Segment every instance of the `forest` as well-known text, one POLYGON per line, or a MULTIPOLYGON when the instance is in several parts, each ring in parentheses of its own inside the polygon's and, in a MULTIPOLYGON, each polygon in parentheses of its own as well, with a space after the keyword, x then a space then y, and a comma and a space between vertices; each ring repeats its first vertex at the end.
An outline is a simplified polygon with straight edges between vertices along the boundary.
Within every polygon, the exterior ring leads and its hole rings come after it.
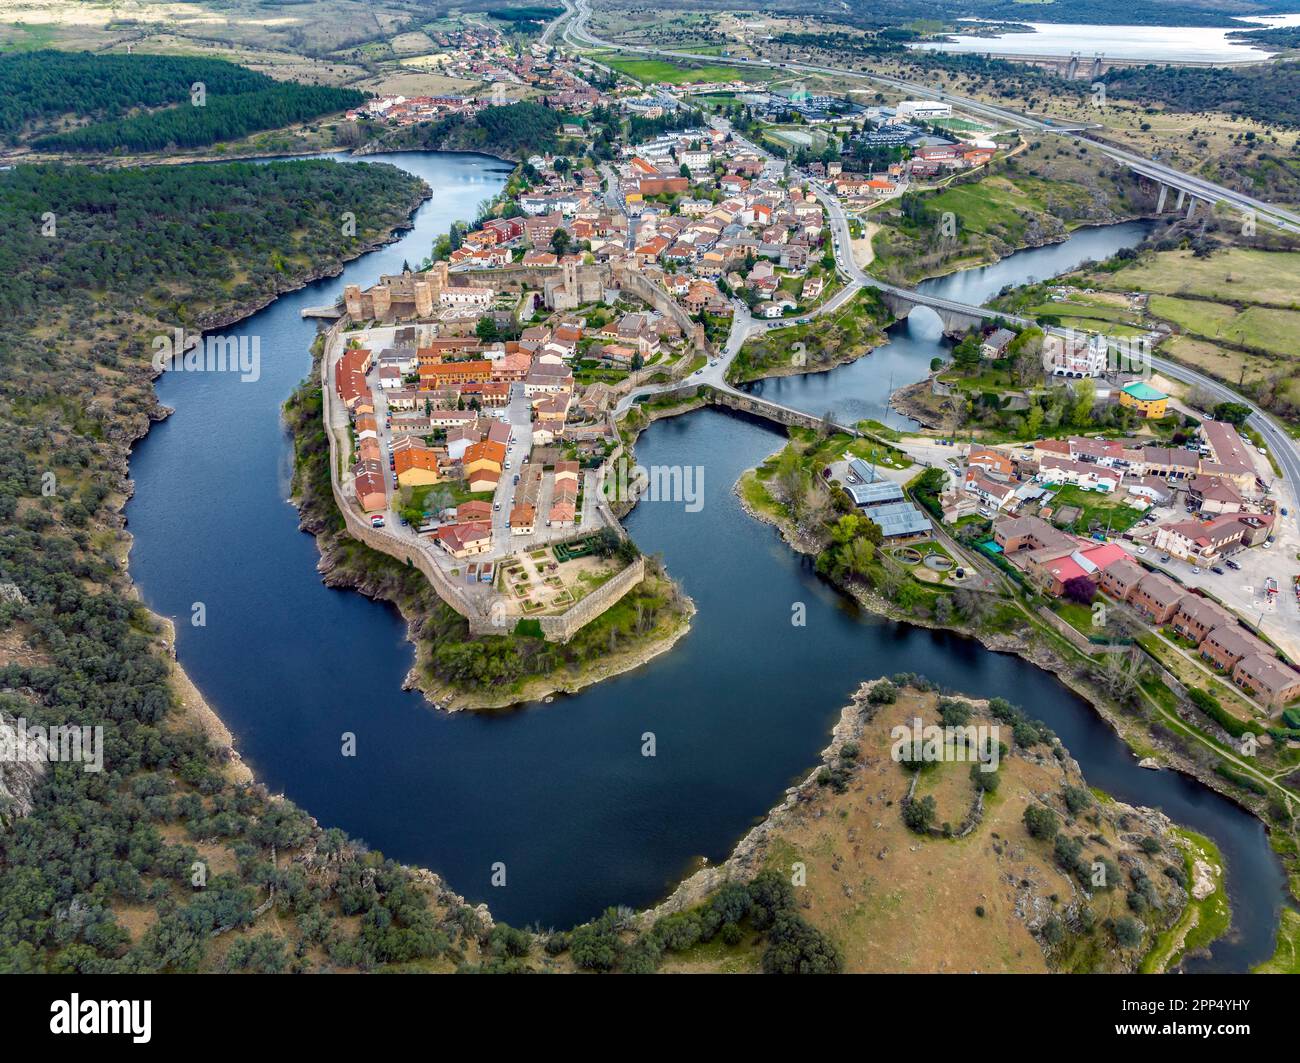
MULTIPOLYGON (((1267 0, 1151 0, 1139 6, 1125 0, 1047 0, 1029 5, 1020 0, 879 0, 871 4, 851 4, 836 0, 784 0, 768 10, 785 18, 817 19, 869 29, 889 28, 919 20, 953 23, 961 18, 1020 23, 1027 21, 1102 25, 1231 26, 1230 16, 1281 13, 1289 10, 1285 5, 1267 0)), ((692 12, 736 10, 735 0, 667 0, 657 6, 659 10, 692 12)), ((621 10, 644 11, 644 6, 630 0, 621 0, 615 7, 621 10)))
MULTIPOLYGON (((231 319, 241 300, 263 300, 385 237, 427 193, 421 181, 393 167, 313 161, 265 165, 229 164, 100 171, 84 167, 22 166, 0 174, 0 259, 7 278, 0 322, 0 702, 2 720, 104 727, 104 771, 86 773, 78 763, 47 764, 27 809, 0 806, 0 972, 293 971, 428 962, 452 969, 487 937, 473 910, 338 832, 321 830, 302 810, 233 775, 224 757, 182 713, 172 689, 158 623, 135 598, 125 569, 121 506, 127 493, 127 450, 157 412, 145 337, 179 324, 231 319), (343 236, 337 216, 345 207, 357 211, 357 235, 343 236)), ((13 783, 13 765, 0 762, 0 783, 13 783)))
POLYGON ((202 83, 211 97, 257 92, 277 85, 270 77, 222 60, 175 56, 138 54, 101 54, 39 50, 0 56, 0 138, 12 142, 35 125, 70 114, 102 121, 117 118, 136 108, 152 109, 189 101, 193 84, 202 83))
POLYGON ((367 95, 354 89, 290 84, 280 84, 268 89, 225 96, 209 96, 202 107, 187 103, 155 112, 98 123, 72 131, 36 138, 32 146, 42 151, 145 152, 174 148, 193 148, 241 138, 259 131, 280 128, 361 105, 367 95))
POLYGON ((1195 113, 1212 110, 1300 129, 1300 63, 1281 62, 1262 67, 1247 67, 1238 69, 1148 66, 1108 71, 1102 78, 1114 95, 1143 102, 1161 103, 1174 110, 1195 113))
POLYGON ((453 115, 435 122, 425 122, 400 129, 383 136, 382 145, 386 148, 480 151, 507 158, 518 158, 539 152, 554 151, 559 145, 559 134, 562 118, 555 110, 537 103, 521 102, 502 106, 485 108, 473 117, 453 115))
POLYGON ((27 138, 40 151, 136 152, 199 147, 305 121, 359 105, 367 96, 356 90, 282 82, 223 60, 158 55, 70 53, 43 50, 0 57, 0 138, 12 143, 27 138), (90 123, 66 129, 57 124, 70 116, 90 123))

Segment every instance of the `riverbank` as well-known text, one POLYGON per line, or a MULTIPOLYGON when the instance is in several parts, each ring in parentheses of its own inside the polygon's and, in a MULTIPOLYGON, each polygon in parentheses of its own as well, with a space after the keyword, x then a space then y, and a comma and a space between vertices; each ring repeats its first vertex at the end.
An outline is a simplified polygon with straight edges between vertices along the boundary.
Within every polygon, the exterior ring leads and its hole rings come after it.
POLYGON ((761 330, 744 343, 728 368, 728 380, 734 387, 762 380, 819 373, 849 364, 869 355, 887 341, 886 329, 893 319, 891 313, 874 288, 862 288, 833 313, 813 315, 804 323, 773 330, 761 330))

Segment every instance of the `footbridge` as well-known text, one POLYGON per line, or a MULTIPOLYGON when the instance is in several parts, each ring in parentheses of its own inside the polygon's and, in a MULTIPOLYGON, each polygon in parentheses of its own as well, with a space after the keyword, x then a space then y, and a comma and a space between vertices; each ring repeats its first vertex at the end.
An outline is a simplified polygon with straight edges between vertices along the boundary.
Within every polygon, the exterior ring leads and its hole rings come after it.
POLYGON ((629 397, 629 406, 644 398, 669 398, 682 399, 703 398, 707 403, 759 417, 784 427, 798 427, 816 431, 827 429, 857 437, 864 434, 855 425, 842 423, 826 417, 821 417, 739 390, 728 384, 694 384, 681 383, 671 386, 643 388, 629 397))

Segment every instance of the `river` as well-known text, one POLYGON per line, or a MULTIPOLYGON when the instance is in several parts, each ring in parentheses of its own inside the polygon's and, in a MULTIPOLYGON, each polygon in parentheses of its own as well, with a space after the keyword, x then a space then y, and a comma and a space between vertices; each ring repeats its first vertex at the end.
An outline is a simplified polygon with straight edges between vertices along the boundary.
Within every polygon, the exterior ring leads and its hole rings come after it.
MULTIPOLYGON (((1145 772, 1089 706, 1040 669, 962 638, 890 622, 862 612, 816 577, 809 564, 741 510, 731 489, 737 476, 782 444, 774 428, 709 409, 652 425, 637 445, 642 462, 703 466, 704 506, 692 514, 669 502, 642 504, 628 518, 629 531, 647 552, 660 553, 700 608, 688 637, 648 666, 576 695, 493 714, 442 714, 399 686, 412 661, 403 623, 392 607, 321 585, 314 541, 299 531, 289 494, 291 451, 279 407, 308 369, 314 325, 300 319, 300 308, 330 301, 345 282, 368 283, 426 255, 436 235, 501 187, 507 174, 498 161, 456 154, 409 153, 387 159, 428 179, 435 191, 401 240, 349 264, 343 275, 288 294, 227 332, 260 337, 263 365, 256 383, 225 374, 170 373, 157 382, 161 400, 176 410, 138 445, 130 463, 136 491, 128 507, 132 573, 148 606, 177 620, 178 658, 234 734, 238 748, 260 779, 329 825, 341 827, 398 860, 433 868, 468 899, 516 925, 569 926, 615 903, 642 907, 661 899, 702 857, 722 861, 742 834, 812 768, 842 705, 863 678, 911 670, 976 696, 1008 695, 1055 728, 1094 784, 1127 801, 1154 805, 1216 839, 1229 861, 1235 935, 1196 969, 1240 970, 1269 956, 1285 882, 1259 822, 1207 788, 1171 772, 1145 772), (206 627, 188 623, 194 602, 206 605, 206 627), (806 605, 806 627, 790 624, 795 602, 806 605), (356 756, 341 755, 344 733, 356 735, 356 756), (641 756, 645 733, 655 735, 657 756, 641 756), (505 885, 492 886, 494 864, 504 864, 505 885)), ((864 370, 852 365, 822 377, 852 392, 864 370)), ((924 372, 939 345, 915 355, 924 372)))
MULTIPOLYGON (((841 424, 869 418, 897 428, 915 427, 917 423, 888 408, 891 391, 926 377, 933 357, 949 354, 952 344, 944 337, 941 320, 932 309, 919 307, 888 330, 889 342, 868 357, 826 372, 757 380, 745 388, 751 393, 820 416, 830 411, 841 424)), ((1106 226, 1078 228, 1066 241, 1022 251, 990 265, 968 269, 919 283, 918 290, 929 295, 973 305, 985 305, 1006 286, 1044 280, 1074 269, 1087 260, 1102 261, 1122 248, 1138 244, 1152 228, 1149 222, 1137 221, 1106 226)))

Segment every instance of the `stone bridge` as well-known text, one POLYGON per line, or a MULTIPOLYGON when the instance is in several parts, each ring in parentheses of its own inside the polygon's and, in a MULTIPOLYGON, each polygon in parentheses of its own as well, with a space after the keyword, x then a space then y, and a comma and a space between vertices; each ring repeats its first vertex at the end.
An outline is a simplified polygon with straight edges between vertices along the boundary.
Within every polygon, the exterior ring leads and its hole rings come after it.
POLYGON ((733 389, 729 386, 697 385, 681 387, 656 393, 655 398, 668 396, 683 398, 702 397, 712 405, 720 406, 753 415, 783 426, 804 428, 816 431, 828 426, 836 431, 855 436, 864 435, 855 426, 843 424, 733 389))
POLYGON ((947 300, 929 297, 916 292, 890 286, 878 286, 881 298, 899 321, 905 318, 917 307, 925 307, 937 314, 941 320, 945 334, 956 337, 963 337, 969 329, 979 327, 985 322, 996 318, 1011 320, 1008 315, 947 300))

